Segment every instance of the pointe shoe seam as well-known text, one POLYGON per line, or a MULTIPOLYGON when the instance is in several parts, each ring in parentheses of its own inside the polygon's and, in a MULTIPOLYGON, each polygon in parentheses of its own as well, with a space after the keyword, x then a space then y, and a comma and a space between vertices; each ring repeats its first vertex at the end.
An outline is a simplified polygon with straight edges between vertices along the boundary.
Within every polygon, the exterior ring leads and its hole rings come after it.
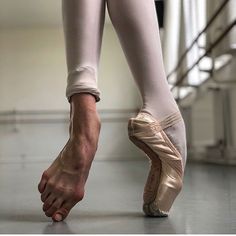
POLYGON ((176 159, 181 161, 181 168, 180 173, 178 173, 182 179, 183 171, 183 166, 182 168, 183 164, 182 157, 178 150, 177 150, 173 144, 169 139, 165 132, 162 130, 161 133, 162 136, 165 141, 171 150, 175 153, 178 158, 179 159, 176 159), (164 136, 163 134, 164 132, 164 136))
POLYGON ((162 129, 161 134, 162 136, 164 140, 165 140, 168 145, 177 156, 180 160, 182 160, 181 155, 174 145, 170 140, 164 131, 162 129), (164 132, 164 136, 163 134, 164 132))

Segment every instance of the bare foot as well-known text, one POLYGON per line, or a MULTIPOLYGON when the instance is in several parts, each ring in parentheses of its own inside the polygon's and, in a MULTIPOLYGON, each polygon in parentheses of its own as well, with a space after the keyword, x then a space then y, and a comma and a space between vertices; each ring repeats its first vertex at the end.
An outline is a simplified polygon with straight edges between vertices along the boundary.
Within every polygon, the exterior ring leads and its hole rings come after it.
POLYGON ((38 185, 38 189, 41 194, 41 199, 43 203, 43 210, 46 216, 51 217, 55 221, 61 221, 65 219, 71 210, 77 203, 83 199, 84 195, 84 189, 91 165, 97 149, 98 138, 99 136, 101 124, 95 106, 95 101, 92 95, 84 94, 80 94, 74 99, 77 103, 72 104, 72 109, 70 131, 70 138, 58 156, 47 170, 43 174, 40 182, 38 185))

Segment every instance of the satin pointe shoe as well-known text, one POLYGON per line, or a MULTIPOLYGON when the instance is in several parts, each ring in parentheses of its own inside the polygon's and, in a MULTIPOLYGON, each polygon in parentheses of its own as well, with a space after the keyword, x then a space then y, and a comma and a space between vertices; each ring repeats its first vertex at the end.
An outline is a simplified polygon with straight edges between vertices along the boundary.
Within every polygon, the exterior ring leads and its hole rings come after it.
POLYGON ((182 118, 180 111, 171 114, 160 121, 156 120, 150 113, 140 111, 135 118, 130 118, 128 122, 128 135, 130 140, 145 153, 149 160, 150 168, 147 180, 144 188, 143 199, 143 212, 148 216, 152 216, 161 217, 168 216, 171 206, 182 188, 183 183, 184 165, 180 153, 170 140, 163 130, 179 122, 182 118))

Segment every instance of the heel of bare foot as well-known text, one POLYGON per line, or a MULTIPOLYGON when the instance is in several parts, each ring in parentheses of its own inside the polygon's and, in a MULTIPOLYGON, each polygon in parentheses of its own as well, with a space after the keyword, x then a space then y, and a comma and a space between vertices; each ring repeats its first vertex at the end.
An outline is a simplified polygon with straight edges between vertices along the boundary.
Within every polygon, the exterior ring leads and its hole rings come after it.
POLYGON ((58 156, 53 162, 48 169, 44 172, 38 185, 38 189, 41 194, 41 199, 43 203, 43 210, 46 216, 51 217, 55 221, 61 221, 65 219, 71 210, 77 203, 83 199, 85 192, 85 185, 97 148, 99 133, 100 133, 101 123, 96 108, 95 100, 93 96, 88 94, 76 94, 71 100, 70 138, 58 156))

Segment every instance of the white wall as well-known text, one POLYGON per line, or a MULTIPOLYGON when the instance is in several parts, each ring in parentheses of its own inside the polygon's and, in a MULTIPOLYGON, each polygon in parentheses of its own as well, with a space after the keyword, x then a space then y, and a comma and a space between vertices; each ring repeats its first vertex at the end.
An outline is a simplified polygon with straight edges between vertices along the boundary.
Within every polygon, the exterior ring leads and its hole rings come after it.
MULTIPOLYGON (((50 160, 55 157, 63 146, 68 138, 68 130, 69 104, 65 96, 66 80, 66 66, 64 46, 64 38, 62 28, 11 28, 11 29, 0 29, 0 113, 0 161, 6 161, 17 160, 22 161, 22 159, 30 161, 50 160), (4 115, 4 112, 15 110, 16 114, 4 115), (18 111, 27 111, 27 113, 17 114, 18 111), (40 111, 49 111, 52 113, 48 114, 40 111)), ((96 160, 106 159, 110 160, 119 159, 128 159, 137 158, 144 155, 128 141, 127 130, 127 121, 141 105, 141 99, 115 32, 111 24, 105 24, 99 71, 98 84, 101 94, 101 101, 96 104, 100 113, 102 121, 102 127, 98 152, 96 160)))
POLYGON ((214 127, 215 129, 214 122, 214 97, 212 92, 208 91, 208 92, 200 97, 199 98, 192 107, 192 142, 193 140, 192 144, 196 147, 200 147, 214 144, 215 139, 214 132, 214 127))
MULTIPOLYGON (((66 65, 64 47, 64 41, 62 29, 13 29, 9 30, 0 30, 0 93, 2 98, 0 101, 0 110, 10 110, 14 109, 19 110, 40 110, 50 109, 55 110, 68 108, 68 103, 65 97, 66 77, 66 65)), ((100 64, 98 85, 101 91, 101 102, 97 104, 99 108, 106 109, 132 109, 140 104, 139 96, 122 51, 112 25, 106 24, 104 34, 101 58, 100 64)))
MULTIPOLYGON (((186 130, 187 132, 187 136, 190 137, 188 152, 189 159, 199 160, 216 163, 232 164, 236 164, 236 127, 235 123, 236 113, 235 104, 236 100, 235 83, 235 68, 236 58, 234 54, 232 58, 231 62, 219 70, 215 72, 215 78, 222 83, 216 83, 213 82, 212 78, 201 85, 201 87, 195 96, 196 100, 192 99, 192 104, 188 103, 191 111, 191 117, 187 117, 187 127, 191 128, 186 130), (230 83, 223 83, 222 82, 232 80, 230 83), (220 144, 220 140, 225 142, 220 144)), ((190 97, 185 98, 186 102, 190 97)))
POLYGON ((235 106, 236 98, 236 93, 235 88, 232 88, 230 91, 230 96, 231 100, 230 104, 231 112, 231 118, 232 130, 231 128, 232 136, 232 143, 236 150, 236 121, 235 123, 236 119, 236 110, 235 106))
POLYGON ((2 98, 0 102, 0 110, 10 110, 14 109, 19 110, 64 109, 69 108, 64 97, 66 81, 66 69, 63 46, 63 36, 61 30, 49 29, 14 29, 10 30, 0 30, 0 52, 0 93, 2 98))

